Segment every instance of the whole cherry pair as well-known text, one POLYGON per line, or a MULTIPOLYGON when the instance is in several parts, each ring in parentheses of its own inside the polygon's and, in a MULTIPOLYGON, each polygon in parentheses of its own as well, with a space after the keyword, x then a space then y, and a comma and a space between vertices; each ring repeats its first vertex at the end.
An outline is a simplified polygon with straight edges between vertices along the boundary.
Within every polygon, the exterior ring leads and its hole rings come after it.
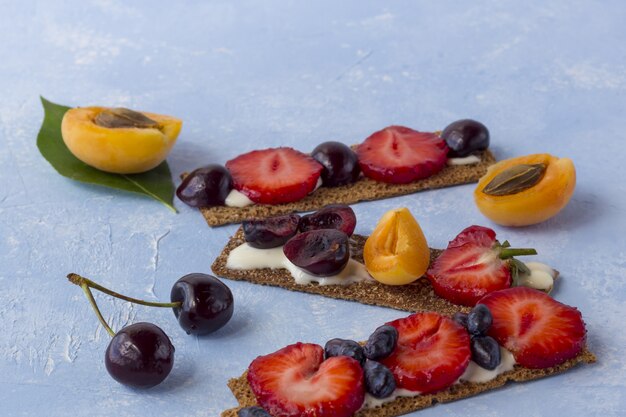
POLYGON ((200 273, 188 274, 176 281, 172 288, 169 303, 151 302, 128 297, 110 290, 84 277, 71 273, 67 277, 70 282, 82 288, 102 325, 112 338, 106 350, 105 359, 106 369, 115 380, 125 385, 140 388, 149 388, 161 383, 169 374, 173 366, 175 349, 166 333, 153 323, 140 322, 129 325, 115 333, 104 319, 95 301, 91 289, 97 290, 117 298, 133 303, 148 306, 172 308, 180 326, 189 334, 204 335, 214 332, 224 326, 233 315, 233 297, 229 288, 215 277, 200 273))

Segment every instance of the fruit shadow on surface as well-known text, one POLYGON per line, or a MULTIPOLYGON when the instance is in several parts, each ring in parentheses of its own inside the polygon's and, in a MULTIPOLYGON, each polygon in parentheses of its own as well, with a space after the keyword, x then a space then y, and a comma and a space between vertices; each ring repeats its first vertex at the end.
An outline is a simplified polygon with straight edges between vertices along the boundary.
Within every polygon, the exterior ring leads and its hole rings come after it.
POLYGON ((210 334, 197 336, 200 341, 214 339, 228 338, 246 331, 246 329, 250 327, 252 320, 251 314, 247 311, 237 311, 237 306, 235 305, 235 309, 233 315, 226 325, 218 330, 210 334))
POLYGON ((142 389, 128 388, 129 390, 140 394, 144 393, 155 394, 171 393, 183 390, 193 381, 197 366, 194 362, 193 358, 186 357, 178 358, 175 357, 175 365, 168 377, 160 384, 147 390, 142 389))
MULTIPOLYGON (((541 223, 523 227, 528 231, 537 231, 547 229, 553 229, 572 230, 586 226, 600 220, 606 212, 606 203, 600 196, 586 189, 581 189, 577 188, 567 206, 559 213, 555 216, 541 223)), ((512 230, 516 230, 516 227, 506 227, 512 230)))
MULTIPOLYGON (((126 201, 140 204, 143 202, 154 203, 157 208, 161 203, 146 195, 96 184, 92 184, 64 177, 61 178, 73 186, 81 190, 76 191, 77 198, 82 203, 86 201, 92 201, 96 200, 101 201, 107 201, 121 199, 118 201, 126 201), (88 198, 78 197, 84 192, 88 194, 88 198)), ((172 174, 172 179, 176 188, 180 180, 172 174)), ((173 205, 182 204, 175 195, 172 204, 173 205)))
POLYGON ((509 154, 507 156, 507 153, 502 146, 500 146, 497 144, 490 144, 488 150, 493 154, 496 159, 496 161, 499 161, 513 157, 513 155, 509 154))
POLYGON ((200 146, 196 143, 191 142, 179 141, 175 145, 167 159, 169 165, 171 170, 174 182, 177 187, 180 182, 180 175, 185 172, 190 172, 196 169, 207 165, 211 163, 218 163, 223 165, 226 161, 218 159, 208 146, 200 146))

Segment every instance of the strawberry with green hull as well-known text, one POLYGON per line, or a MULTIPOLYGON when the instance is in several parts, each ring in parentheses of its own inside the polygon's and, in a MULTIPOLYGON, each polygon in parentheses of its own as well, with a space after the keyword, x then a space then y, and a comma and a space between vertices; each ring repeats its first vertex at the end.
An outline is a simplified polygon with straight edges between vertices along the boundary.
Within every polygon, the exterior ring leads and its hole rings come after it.
POLYGON ((513 284, 516 274, 526 268, 523 263, 513 258, 514 256, 533 255, 537 252, 533 249, 518 249, 510 248, 508 242, 500 244, 496 239, 496 233, 492 229, 474 225, 463 230, 431 265, 426 275, 437 295, 453 303, 466 306, 473 306, 483 297, 492 292, 508 288, 513 284))

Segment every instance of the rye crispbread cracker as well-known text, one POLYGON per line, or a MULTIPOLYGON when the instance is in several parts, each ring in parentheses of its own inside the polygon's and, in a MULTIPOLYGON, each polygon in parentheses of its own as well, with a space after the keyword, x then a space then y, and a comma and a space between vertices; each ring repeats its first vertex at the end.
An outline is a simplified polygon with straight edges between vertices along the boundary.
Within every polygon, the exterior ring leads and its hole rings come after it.
MULTIPOLYGON (((423 311, 435 311, 450 316, 459 311, 469 311, 469 307, 459 307, 434 294, 432 287, 427 279, 423 277, 408 285, 396 286, 385 285, 376 281, 355 283, 348 285, 339 285, 297 284, 287 269, 263 269, 241 270, 231 269, 226 266, 229 253, 234 249, 245 242, 241 226, 236 233, 229 241, 221 253, 213 263, 212 270, 217 276, 234 280, 246 281, 256 284, 275 286, 290 290, 322 295, 327 297, 352 301, 410 312, 423 311)), ((363 263, 363 247, 368 237, 354 234, 351 238, 351 256, 354 260, 363 263)), ((442 250, 431 249, 431 262, 442 250)))
MULTIPOLYGON (((473 396, 483 392, 499 388, 509 382, 523 382, 541 378, 563 372, 581 363, 592 363, 596 361, 596 356, 585 347, 578 356, 559 365, 544 369, 531 369, 517 366, 512 370, 499 375, 492 380, 482 383, 461 382, 435 394, 421 395, 414 397, 401 397, 375 408, 362 410, 356 413, 354 417, 391 417, 398 416, 423 409, 439 403, 449 402, 473 396)), ((246 378, 247 372, 237 378, 229 379, 228 386, 240 405, 236 408, 227 410, 222 413, 221 417, 237 417, 237 410, 243 407, 257 405, 255 397, 250 388, 246 378)))
POLYGON ((494 156, 488 149, 477 154, 482 160, 476 164, 447 166, 440 172, 430 177, 407 184, 389 184, 372 180, 362 176, 356 183, 337 187, 322 187, 303 199, 292 203, 273 205, 267 205, 257 204, 244 207, 238 207, 216 206, 200 209, 208 225, 213 227, 233 223, 240 223, 244 220, 270 217, 287 213, 313 211, 321 208, 329 204, 352 204, 363 201, 376 200, 413 193, 424 190, 441 188, 469 183, 476 182, 487 172, 487 168, 496 161, 494 156))

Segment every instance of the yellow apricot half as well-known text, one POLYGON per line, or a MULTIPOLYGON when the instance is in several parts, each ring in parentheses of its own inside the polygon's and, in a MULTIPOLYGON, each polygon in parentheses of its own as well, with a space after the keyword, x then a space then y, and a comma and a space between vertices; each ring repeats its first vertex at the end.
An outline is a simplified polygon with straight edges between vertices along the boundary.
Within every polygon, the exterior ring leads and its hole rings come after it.
POLYGON ((381 219, 374 230, 365 243, 363 255, 366 268, 372 277, 383 284, 394 285, 404 285, 416 280, 426 272, 430 261, 430 251, 425 237, 418 223, 407 208, 399 208, 387 212, 381 219))
POLYGON ((156 167, 164 160, 175 143, 182 126, 182 120, 169 116, 145 112, 140 113, 125 109, 98 107, 73 108, 66 112, 63 118, 61 127, 63 140, 71 153, 86 164, 103 171, 121 174, 131 174, 144 172, 156 167), (115 123, 116 118, 129 115, 142 119, 133 125, 132 121, 125 123, 115 123))
POLYGON ((492 165, 480 180, 474 192, 474 199, 480 211, 488 218, 498 224, 506 226, 525 226, 542 222, 554 216, 566 206, 573 194, 576 182, 576 174, 574 164, 570 158, 558 158, 548 154, 534 154, 505 160, 492 165), (506 172, 510 172, 517 166, 543 166, 542 175, 530 181, 531 186, 509 194, 497 195, 490 195, 488 186, 494 184, 497 176, 506 172))

